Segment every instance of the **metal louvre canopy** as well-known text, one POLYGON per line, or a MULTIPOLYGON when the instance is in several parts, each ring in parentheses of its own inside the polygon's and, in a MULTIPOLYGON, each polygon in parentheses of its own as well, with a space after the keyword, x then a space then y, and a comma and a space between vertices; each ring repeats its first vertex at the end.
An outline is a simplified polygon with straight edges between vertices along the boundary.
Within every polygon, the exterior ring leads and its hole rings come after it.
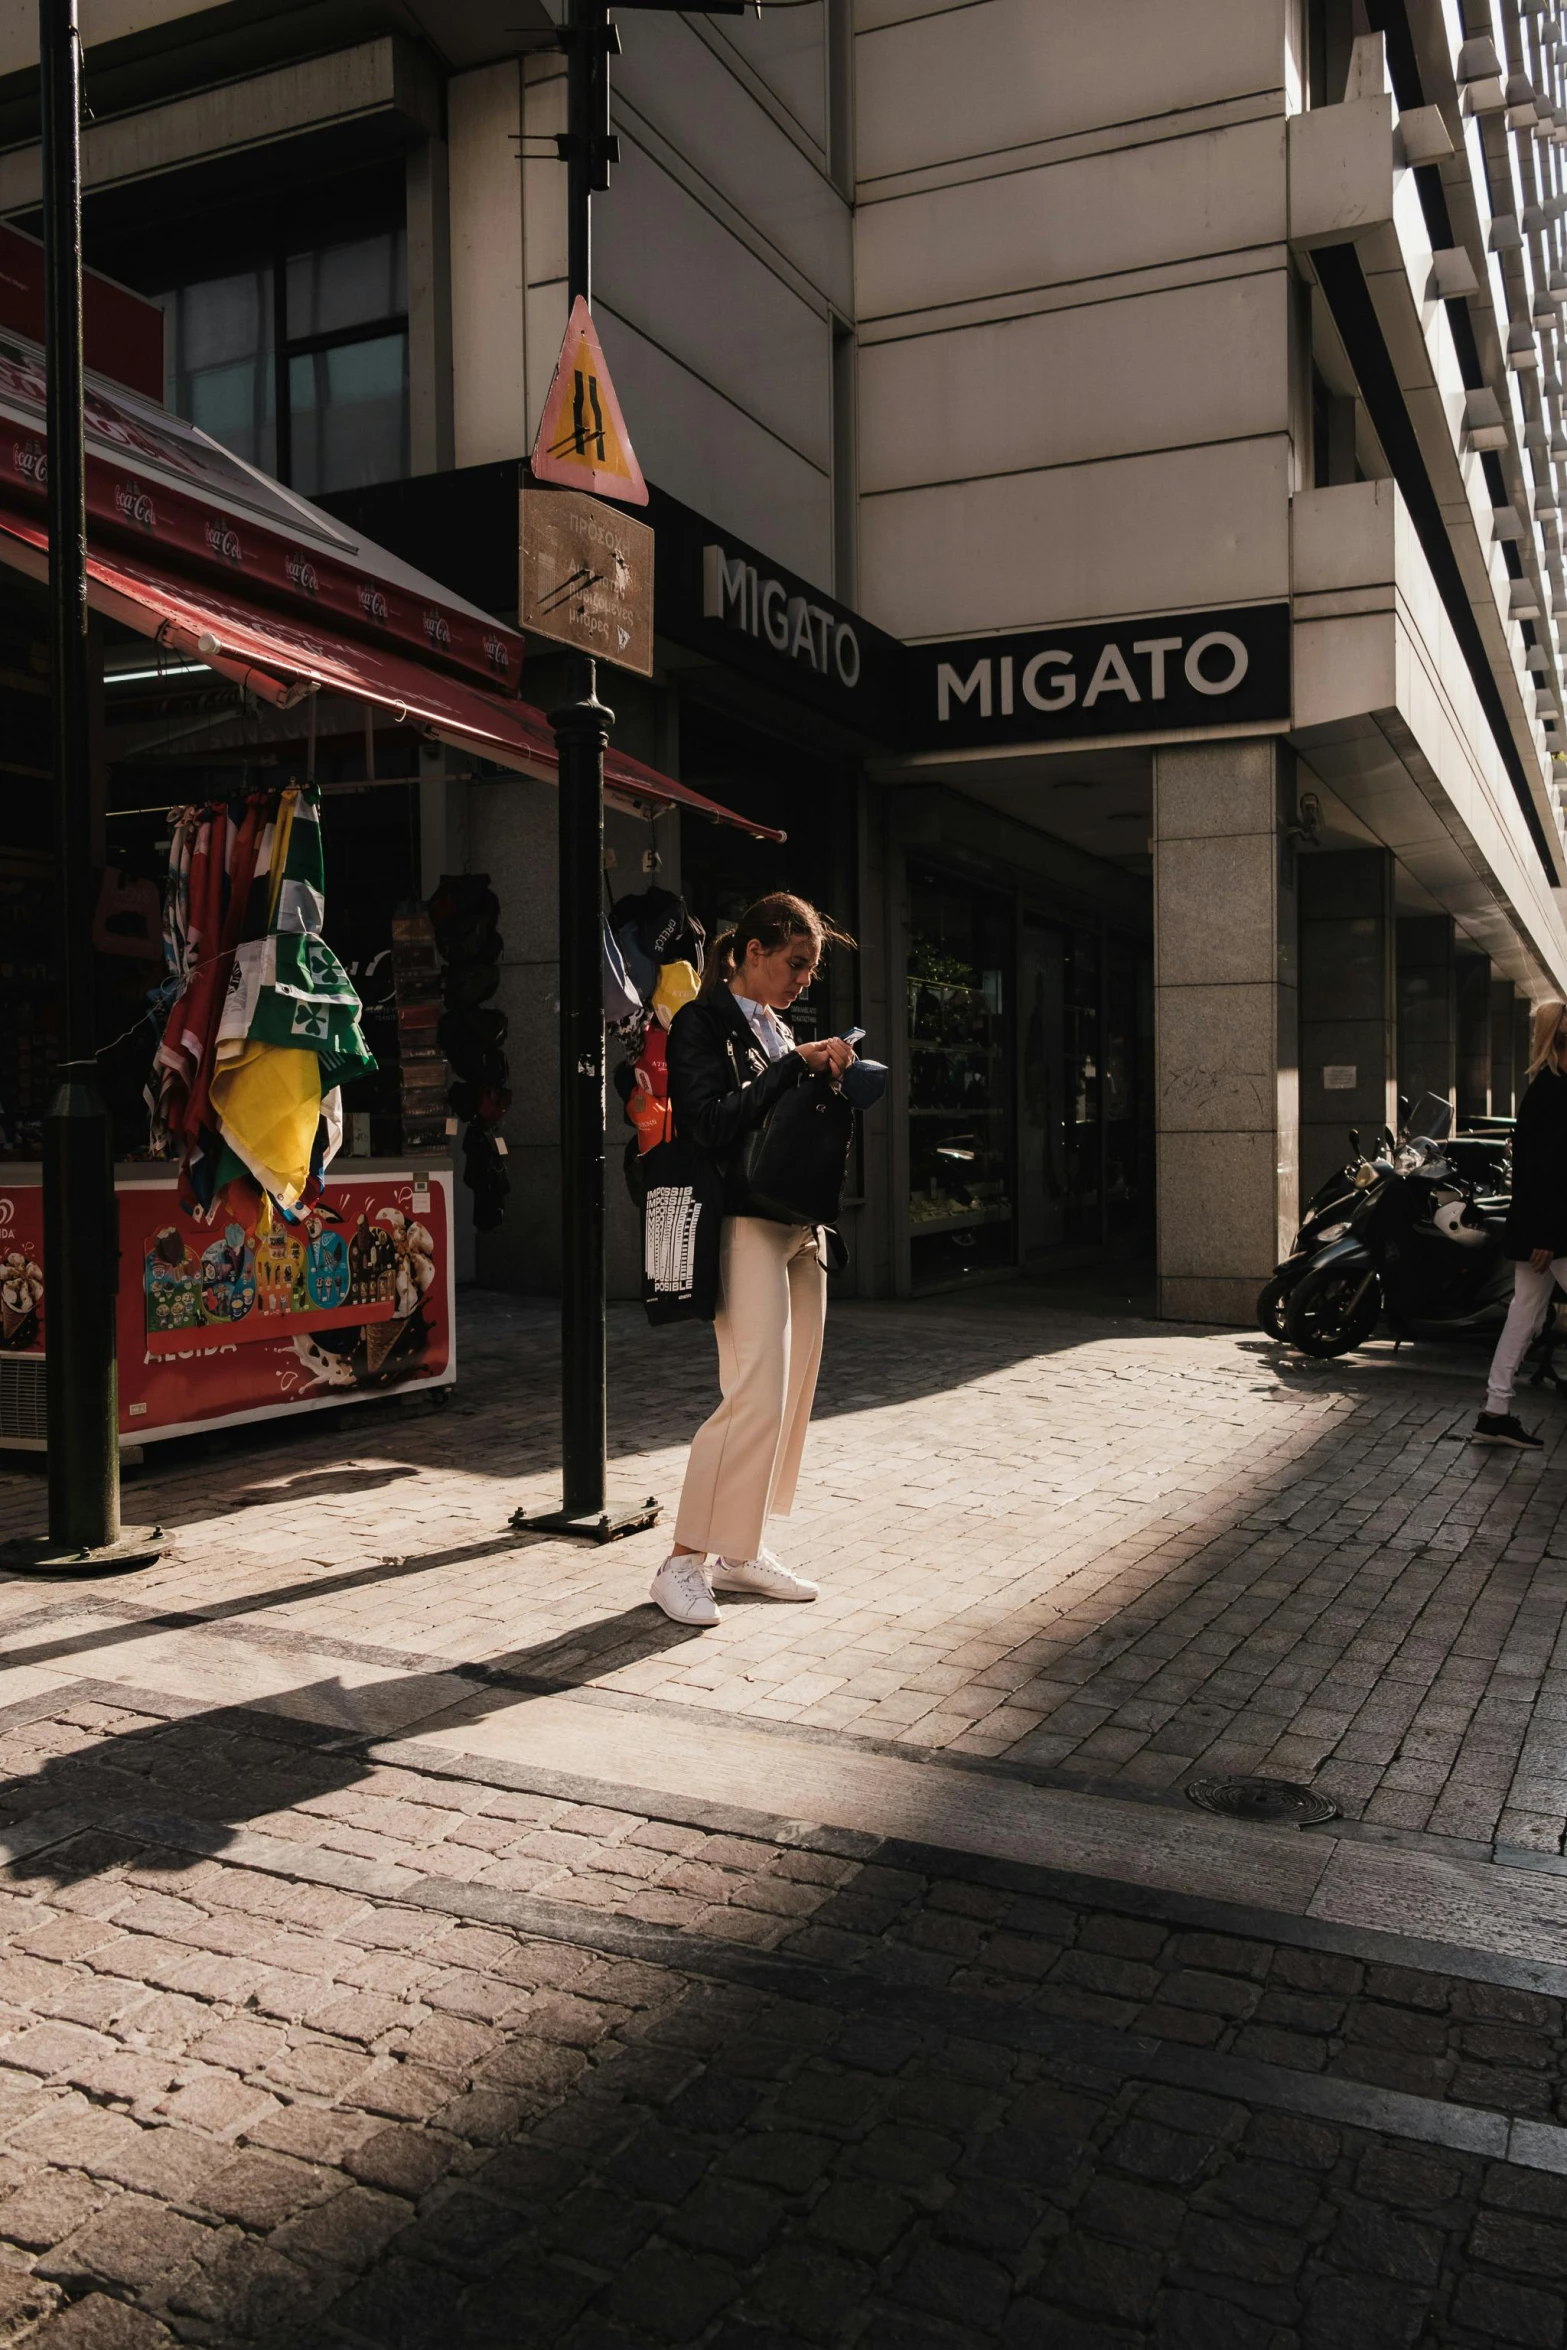
MULTIPOLYGON (((317 689, 357 697, 449 744, 545 782, 557 781, 558 757, 550 724, 518 692, 523 638, 241 461, 176 416, 93 377, 87 405, 88 591, 92 607, 184 659, 198 660, 276 707, 289 710, 317 689)), ((41 582, 48 578, 42 355, 18 338, 0 337, 0 561, 41 582)), ((784 838, 613 748, 606 754, 605 797, 631 811, 681 807, 762 838, 784 838)))

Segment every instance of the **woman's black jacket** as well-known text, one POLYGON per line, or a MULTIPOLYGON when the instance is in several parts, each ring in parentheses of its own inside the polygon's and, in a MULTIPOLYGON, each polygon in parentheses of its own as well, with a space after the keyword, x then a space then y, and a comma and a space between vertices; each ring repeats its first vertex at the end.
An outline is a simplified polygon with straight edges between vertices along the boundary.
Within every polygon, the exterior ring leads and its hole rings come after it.
POLYGON ((676 1134, 707 1152, 722 1175, 725 1215, 754 1215, 759 1212, 750 1202, 744 1178, 744 1144, 782 1095, 807 1075, 806 1065, 796 1051, 770 1063, 731 990, 725 987, 683 1006, 670 1027, 667 1049, 668 1081, 676 1134))
POLYGON ((1507 1253, 1515 1259, 1523 1259, 1539 1249, 1549 1248, 1553 1256, 1567 1255, 1567 1077, 1546 1066, 1532 1080, 1518 1109, 1512 1144, 1512 1201, 1505 1232, 1507 1253))

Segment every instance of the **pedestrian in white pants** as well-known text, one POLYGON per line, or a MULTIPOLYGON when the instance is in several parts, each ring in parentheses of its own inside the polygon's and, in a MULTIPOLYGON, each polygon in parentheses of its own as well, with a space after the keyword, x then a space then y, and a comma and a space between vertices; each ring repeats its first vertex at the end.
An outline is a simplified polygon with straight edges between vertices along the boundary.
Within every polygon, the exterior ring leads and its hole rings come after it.
POLYGON ((842 1074, 854 1057, 853 1045, 839 1037, 797 1045, 779 1017, 814 978, 825 945, 853 943, 805 900, 781 893, 760 901, 713 944, 699 997, 676 1014, 668 1044, 669 1093, 676 1132, 709 1154, 723 1177, 717 1317, 721 1401, 694 1439, 676 1521, 676 1544, 652 1584, 651 1598, 674 1621, 702 1628, 719 1623, 714 1592, 741 1592, 801 1603, 818 1597, 818 1586, 783 1565, 764 1544, 769 1515, 788 1515, 796 1488, 821 1351, 825 1305, 824 1236, 812 1227, 786 1224, 757 1213, 745 1181, 745 1148, 782 1095, 810 1073, 842 1074))
MULTIPOLYGON (((1513 1300, 1490 1367, 1484 1421, 1506 1421, 1511 1417, 1517 1374, 1530 1343, 1543 1327, 1554 1286, 1559 1283, 1567 1290, 1567 1256, 1553 1257, 1543 1249, 1515 1265, 1513 1300)), ((1475 1432, 1492 1442, 1518 1442, 1518 1438, 1502 1434, 1496 1428, 1482 1427, 1475 1432)), ((1541 1441, 1533 1436, 1526 1440, 1531 1448, 1541 1441)))
POLYGON ((727 1563, 759 1558, 768 1516, 790 1514, 815 1388, 825 1320, 826 1282, 817 1230, 738 1216, 725 1219, 720 1246, 720 1302, 715 1321, 722 1401, 694 1438, 677 1516, 676 1543, 693 1555, 715 1555, 727 1563))
POLYGON ((1515 1263, 1514 1297, 1489 1370, 1487 1401, 1473 1432, 1473 1440, 1523 1450, 1542 1449, 1543 1438, 1524 1428, 1512 1407, 1517 1373, 1530 1343, 1543 1325, 1556 1283, 1567 1289, 1567 1005, 1551 1000, 1533 1011, 1528 1087, 1517 1113, 1512 1141, 1512 1195, 1505 1240, 1515 1263))

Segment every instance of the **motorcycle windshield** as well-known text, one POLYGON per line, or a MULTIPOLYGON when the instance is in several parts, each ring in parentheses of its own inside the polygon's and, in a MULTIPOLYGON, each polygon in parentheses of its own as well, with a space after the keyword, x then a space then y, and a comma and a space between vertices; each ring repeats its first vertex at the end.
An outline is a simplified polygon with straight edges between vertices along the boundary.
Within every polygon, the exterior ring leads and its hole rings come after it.
POLYGON ((1450 1135, 1452 1123, 1452 1108, 1449 1099, 1428 1093, 1417 1101, 1409 1116, 1405 1130, 1406 1138, 1410 1140, 1422 1139, 1440 1143, 1450 1135))

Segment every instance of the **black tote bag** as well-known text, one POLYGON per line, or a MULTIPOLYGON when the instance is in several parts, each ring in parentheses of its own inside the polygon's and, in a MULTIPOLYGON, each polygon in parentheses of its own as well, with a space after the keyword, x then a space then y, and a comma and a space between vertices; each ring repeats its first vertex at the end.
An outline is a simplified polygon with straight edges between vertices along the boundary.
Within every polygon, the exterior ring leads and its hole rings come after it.
POLYGON ((854 1112, 839 1090, 825 1075, 812 1075, 783 1094, 745 1146, 744 1177, 752 1213, 784 1224, 808 1226, 835 1223, 840 1212, 852 1141, 854 1112))
POLYGON ((627 1170, 643 1216, 643 1300, 650 1322, 656 1326, 680 1320, 714 1320, 717 1305, 720 1229, 723 1213, 723 1180, 706 1154, 676 1137, 639 1156, 627 1170))

